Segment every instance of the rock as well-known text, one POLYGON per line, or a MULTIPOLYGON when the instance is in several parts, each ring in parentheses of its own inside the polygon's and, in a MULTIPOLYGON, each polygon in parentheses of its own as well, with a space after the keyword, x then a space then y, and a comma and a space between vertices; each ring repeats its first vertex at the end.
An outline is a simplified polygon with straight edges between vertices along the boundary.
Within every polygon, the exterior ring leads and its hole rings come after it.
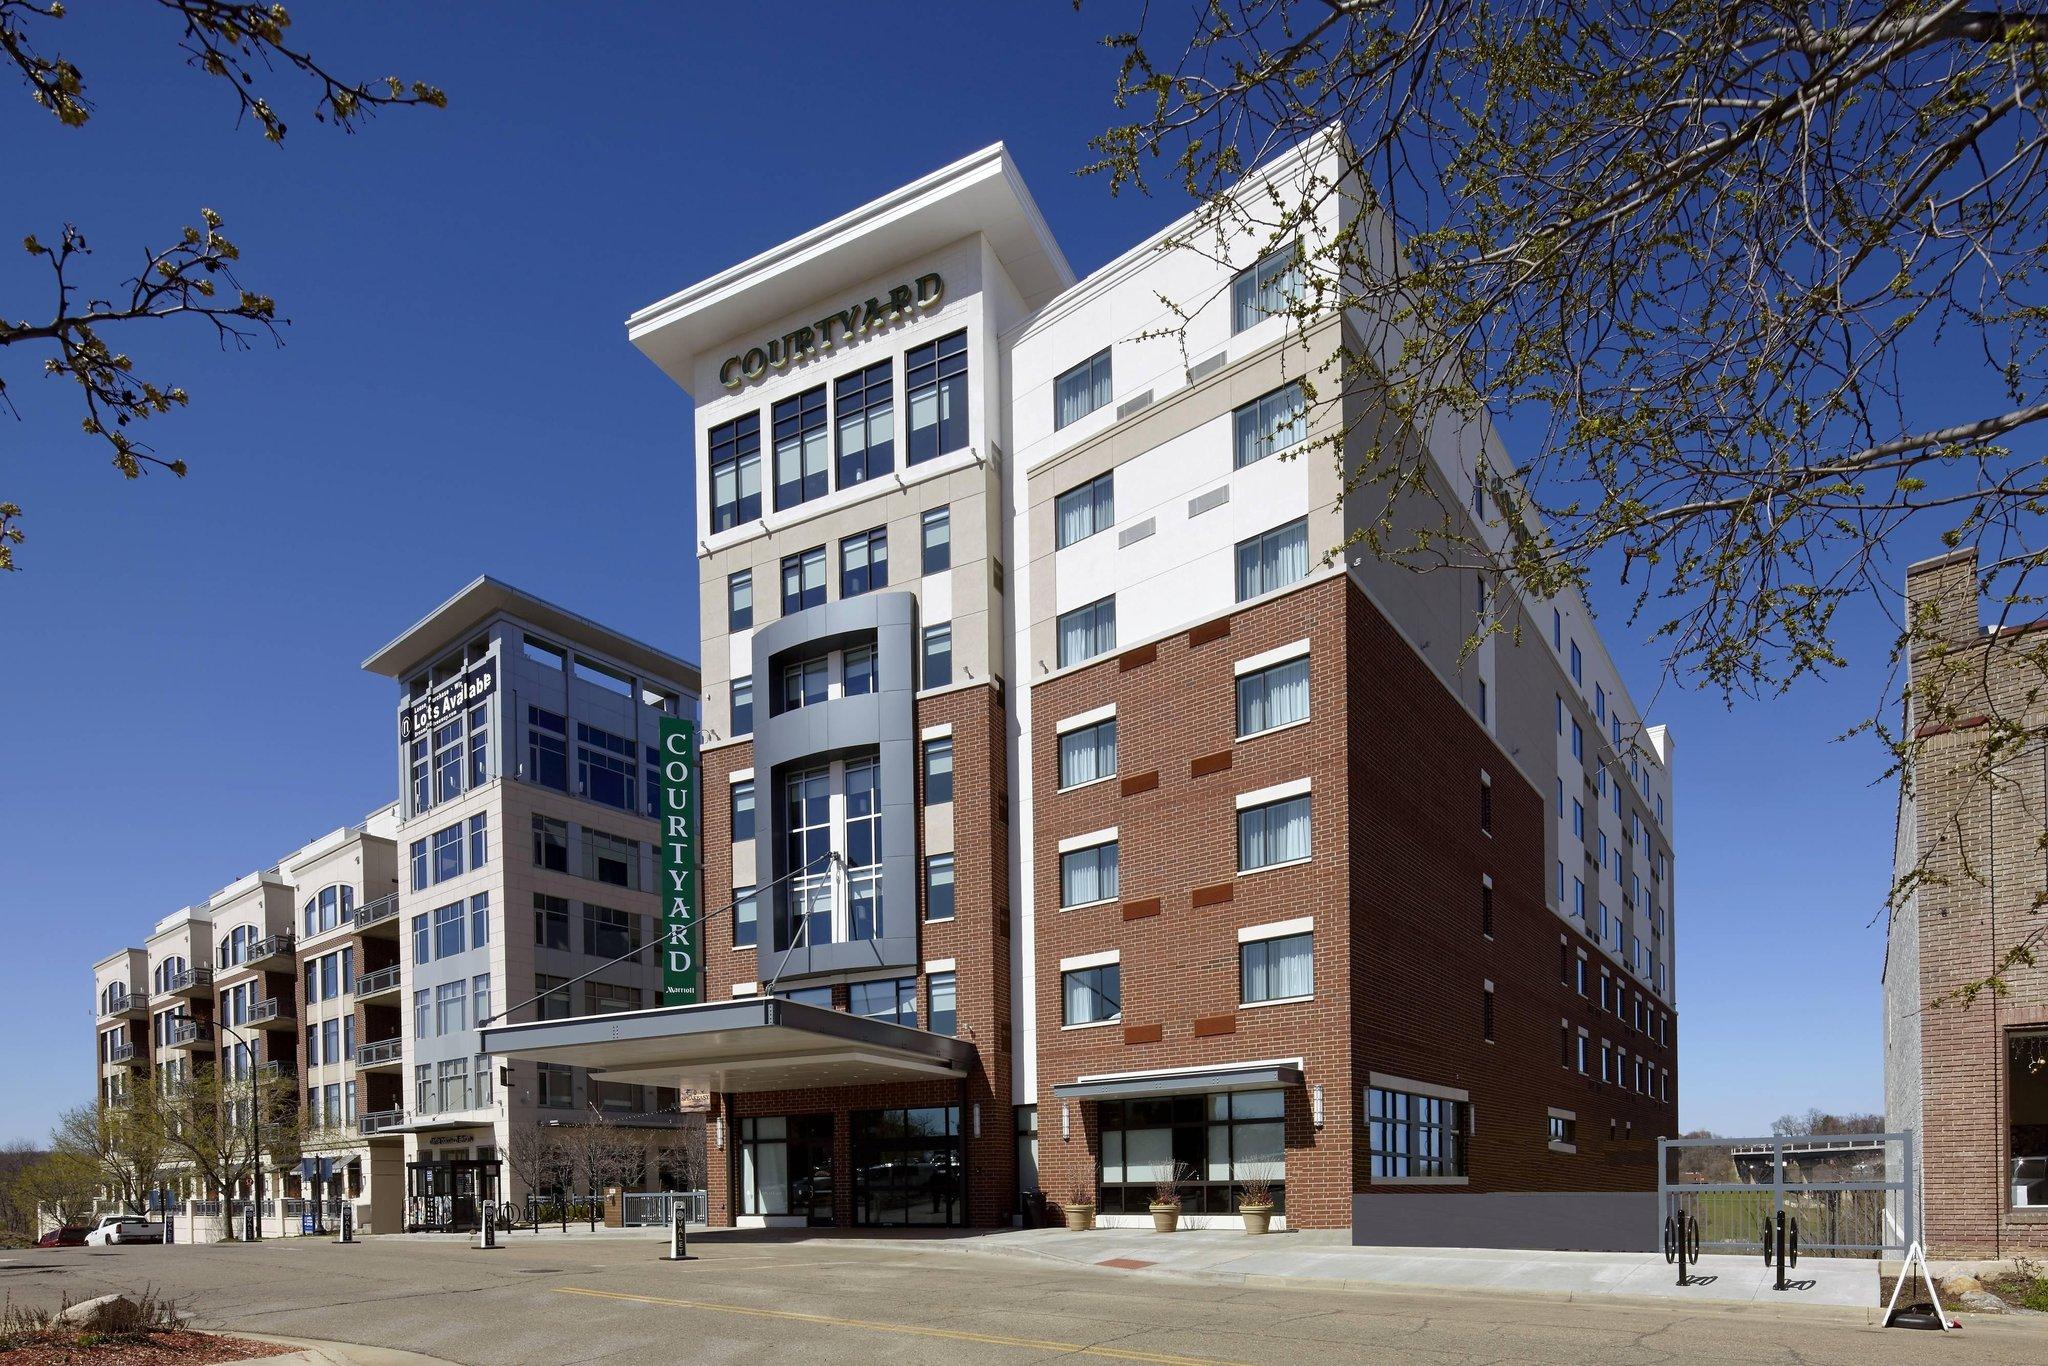
POLYGON ((1958 1274, 1943 1279, 1939 1284, 1943 1294, 1959 1297, 1966 1294, 1982 1292, 1985 1288, 1978 1278, 1965 1274, 1958 1274))
POLYGON ((94 1331, 125 1331, 135 1326, 141 1318, 142 1306, 125 1294, 115 1293, 90 1299, 68 1306, 58 1316, 59 1321, 94 1331))

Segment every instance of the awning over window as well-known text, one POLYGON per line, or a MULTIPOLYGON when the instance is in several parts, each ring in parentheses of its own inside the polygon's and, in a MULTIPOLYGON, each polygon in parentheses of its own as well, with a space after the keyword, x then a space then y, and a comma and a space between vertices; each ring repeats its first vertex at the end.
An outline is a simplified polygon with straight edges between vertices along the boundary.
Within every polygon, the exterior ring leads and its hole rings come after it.
POLYGON ((1063 1098, 1101 1100, 1292 1087, 1303 1084, 1304 1077, 1299 1058, 1223 1065, 1211 1068, 1087 1075, 1053 1086, 1054 1095, 1063 1098))
POLYGON ((605 1081, 741 1092, 965 1076, 976 1054, 973 1045, 956 1038, 776 998, 748 997, 729 1001, 484 1027, 481 1033, 482 1050, 497 1057, 588 1068, 605 1081))

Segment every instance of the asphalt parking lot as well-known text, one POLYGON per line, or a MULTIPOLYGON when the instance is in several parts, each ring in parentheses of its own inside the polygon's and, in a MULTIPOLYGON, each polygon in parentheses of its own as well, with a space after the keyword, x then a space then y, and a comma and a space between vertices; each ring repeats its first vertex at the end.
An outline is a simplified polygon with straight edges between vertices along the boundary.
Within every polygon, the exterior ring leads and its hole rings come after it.
POLYGON ((885 1242, 730 1234, 693 1238, 694 1262, 661 1262, 662 1244, 648 1239, 533 1241, 481 1252, 458 1240, 372 1239, 348 1248, 309 1238, 236 1245, 70 1249, 12 1254, 0 1262, 0 1288, 12 1301, 43 1304, 147 1286, 182 1303, 198 1326, 387 1347, 478 1365, 615 1361, 870 1363, 1032 1362, 1066 1358, 1167 1363, 1473 1362, 1732 1363, 2037 1363, 2048 1358, 2048 1329, 2017 1322, 1978 1323, 1951 1335, 1876 1329, 1843 1312, 1578 1303, 1375 1291, 1247 1289, 1048 1264, 925 1241, 885 1242))

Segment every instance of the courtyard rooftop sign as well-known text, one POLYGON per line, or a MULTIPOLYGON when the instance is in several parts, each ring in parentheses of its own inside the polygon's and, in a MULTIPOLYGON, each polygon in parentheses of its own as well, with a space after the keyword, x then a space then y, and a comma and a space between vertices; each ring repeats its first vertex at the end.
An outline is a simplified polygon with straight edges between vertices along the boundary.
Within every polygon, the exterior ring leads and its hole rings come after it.
POLYGON ((848 340, 936 306, 944 296, 944 281, 938 273, 931 273, 892 288, 886 297, 876 296, 869 299, 728 358, 720 367, 719 378, 725 389, 736 390, 748 382, 760 379, 771 369, 780 371, 795 361, 833 349, 836 331, 840 340, 848 340))

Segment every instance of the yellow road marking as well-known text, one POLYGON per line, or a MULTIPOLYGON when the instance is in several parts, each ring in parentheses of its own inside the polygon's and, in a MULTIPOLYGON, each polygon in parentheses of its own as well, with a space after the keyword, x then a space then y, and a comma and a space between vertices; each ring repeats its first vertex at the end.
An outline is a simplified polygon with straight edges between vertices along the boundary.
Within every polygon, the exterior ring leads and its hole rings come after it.
POLYGON ((687 1308, 740 1315, 988 1345, 1053 1351, 1125 1361, 1155 1363, 1165 1366, 1243 1366, 1217 1359, 1150 1352, 1123 1348, 981 1333, 897 1323, 843 1318, 826 1315, 714 1302, 648 1296, 577 1287, 554 1287, 560 1293, 654 1305, 687 1308))

